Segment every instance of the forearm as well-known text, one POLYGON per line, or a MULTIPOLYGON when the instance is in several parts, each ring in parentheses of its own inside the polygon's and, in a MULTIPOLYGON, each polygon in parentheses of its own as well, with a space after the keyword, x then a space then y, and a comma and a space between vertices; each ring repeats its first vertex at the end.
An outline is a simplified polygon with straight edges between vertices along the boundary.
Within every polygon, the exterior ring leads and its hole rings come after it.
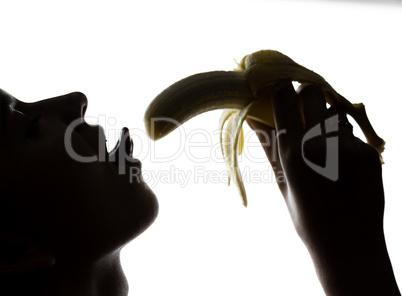
POLYGON ((340 250, 331 254, 323 252, 310 251, 316 270, 319 279, 327 296, 371 295, 388 296, 401 296, 395 279, 390 259, 386 248, 385 239, 376 246, 371 245, 364 247, 347 245, 347 251, 340 250))

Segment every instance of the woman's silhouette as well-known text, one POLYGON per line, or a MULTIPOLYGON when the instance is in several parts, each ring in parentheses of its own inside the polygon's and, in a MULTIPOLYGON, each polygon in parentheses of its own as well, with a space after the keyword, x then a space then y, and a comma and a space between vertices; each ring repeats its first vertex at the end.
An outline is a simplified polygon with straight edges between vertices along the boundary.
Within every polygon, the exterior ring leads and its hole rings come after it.
POLYGON ((128 174, 119 173, 119 167, 140 169, 140 163, 129 157, 130 151, 130 138, 123 133, 122 140, 115 151, 116 156, 127 155, 122 161, 94 161, 85 163, 72 159, 65 144, 66 127, 76 119, 83 121, 71 135, 71 146, 78 156, 88 157, 99 154, 100 147, 105 146, 105 140, 100 127, 87 125, 83 119, 87 105, 87 98, 81 93, 74 93, 33 103, 23 103, 1 90, 1 132, 1 165, 0 208, 1 213, 0 254, 0 295, 127 295, 127 283, 121 268, 119 255, 122 247, 145 230, 157 216, 158 204, 153 192, 138 177, 135 182, 130 182, 128 174), (120 149, 128 153, 119 153, 120 149))

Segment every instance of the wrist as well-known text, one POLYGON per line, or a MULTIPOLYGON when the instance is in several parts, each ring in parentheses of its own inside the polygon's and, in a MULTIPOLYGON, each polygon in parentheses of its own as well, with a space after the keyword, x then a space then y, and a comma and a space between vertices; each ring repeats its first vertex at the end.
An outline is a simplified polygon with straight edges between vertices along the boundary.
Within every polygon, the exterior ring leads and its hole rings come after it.
POLYGON ((316 251, 310 251, 318 277, 322 285, 326 295, 340 295, 344 296, 351 295, 366 295, 397 296, 401 295, 398 288, 394 275, 390 259, 387 250, 384 237, 375 241, 365 243, 361 242, 357 244, 353 243, 345 243, 344 247, 330 248, 322 252, 316 251))

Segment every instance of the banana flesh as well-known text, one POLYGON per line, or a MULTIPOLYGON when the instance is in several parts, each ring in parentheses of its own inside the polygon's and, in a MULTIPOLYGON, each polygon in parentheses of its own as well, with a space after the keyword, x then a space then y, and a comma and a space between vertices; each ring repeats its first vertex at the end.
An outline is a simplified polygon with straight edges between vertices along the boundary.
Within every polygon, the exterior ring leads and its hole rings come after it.
POLYGON ((248 117, 275 128, 273 111, 268 93, 271 87, 284 80, 299 82, 303 84, 315 84, 322 88, 327 102, 333 106, 337 106, 354 118, 361 128, 369 144, 376 148, 381 155, 384 149, 385 142, 375 132, 369 121, 363 104, 353 104, 338 93, 318 74, 296 63, 288 57, 277 51, 271 50, 262 50, 246 56, 242 60, 239 64, 239 68, 233 71, 215 71, 196 74, 183 79, 173 84, 159 94, 151 103, 146 110, 144 118, 147 133, 152 140, 157 140, 165 136, 194 116, 211 110, 224 109, 219 125, 221 131, 220 138, 222 152, 229 171, 229 184, 232 178, 240 193, 244 206, 247 206, 247 197, 238 164, 238 155, 242 152, 243 142, 242 123, 248 117))
POLYGON ((243 72, 227 71, 214 71, 192 75, 179 81, 170 86, 159 94, 150 104, 145 112, 144 119, 146 131, 149 137, 153 140, 157 140, 164 137, 185 122, 195 116, 204 112, 219 109, 226 109, 230 108, 240 110, 255 100, 243 72))

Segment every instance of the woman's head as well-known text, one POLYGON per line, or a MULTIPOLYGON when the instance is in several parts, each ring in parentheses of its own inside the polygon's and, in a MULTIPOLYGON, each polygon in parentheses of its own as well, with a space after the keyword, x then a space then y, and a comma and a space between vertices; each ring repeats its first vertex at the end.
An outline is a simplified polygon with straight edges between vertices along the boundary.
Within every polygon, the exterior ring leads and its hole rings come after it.
MULTIPOLYGON (((23 103, 0 89, 0 203, 4 215, 2 221, 2 246, 13 244, 13 237, 26 237, 44 251, 53 256, 57 265, 58 260, 95 260, 119 249, 132 239, 144 231, 155 219, 158 211, 158 203, 153 193, 138 175, 141 168, 139 162, 130 156, 130 137, 123 134, 119 145, 112 154, 104 154, 106 143, 102 127, 89 125, 83 119, 87 106, 87 99, 82 93, 74 93, 33 103, 23 103), (134 178, 129 173, 135 171, 138 178, 134 178)), ((0 246, 3 250, 0 264, 4 263, 8 248, 0 246)))

